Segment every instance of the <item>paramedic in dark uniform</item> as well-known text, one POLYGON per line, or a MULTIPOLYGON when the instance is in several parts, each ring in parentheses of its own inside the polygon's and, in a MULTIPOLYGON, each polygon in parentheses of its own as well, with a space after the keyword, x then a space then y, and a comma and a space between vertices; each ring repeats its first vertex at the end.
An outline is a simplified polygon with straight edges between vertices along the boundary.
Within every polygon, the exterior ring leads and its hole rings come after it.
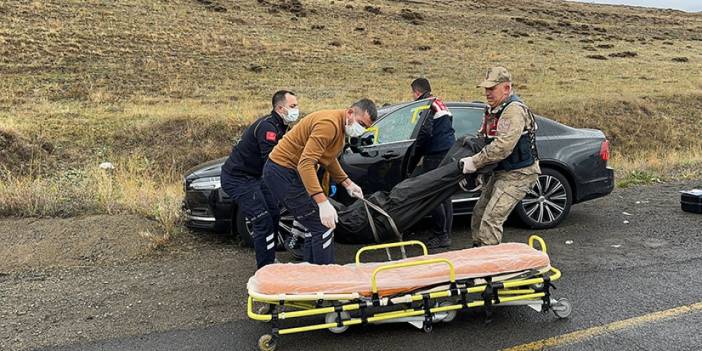
MULTIPOLYGON (((452 124, 452 114, 440 99, 432 95, 429 81, 424 78, 417 78, 410 84, 415 100, 434 99, 419 131, 416 141, 414 155, 415 163, 421 157, 423 166, 414 170, 412 176, 416 176, 433 170, 437 168, 446 154, 456 141, 455 134, 452 124)), ((452 200, 448 198, 431 212, 433 224, 432 231, 434 236, 426 242, 427 247, 432 249, 449 247, 451 243, 450 235, 452 228, 453 217, 452 200)))
POLYGON ((474 207, 471 219, 471 227, 473 246, 501 244, 503 232, 503 224, 516 205, 537 182, 540 170, 535 141, 536 123, 534 116, 529 109, 512 90, 512 77, 505 67, 492 67, 488 71, 483 82, 477 87, 484 88, 487 104, 482 127, 478 134, 486 139, 486 145, 478 154, 461 159, 464 173, 469 174, 486 165, 497 164, 494 174, 483 188, 480 198, 474 207))
POLYGON ((280 90, 273 95, 271 113, 258 119, 245 130, 239 142, 234 146, 230 155, 222 167, 221 180, 222 189, 235 201, 248 221, 252 224, 253 230, 252 236, 255 250, 257 267, 260 268, 275 261, 276 234, 280 213, 279 205, 261 179, 263 167, 272 149, 285 134, 289 124, 296 121, 299 116, 298 102, 294 93, 286 90, 280 90))

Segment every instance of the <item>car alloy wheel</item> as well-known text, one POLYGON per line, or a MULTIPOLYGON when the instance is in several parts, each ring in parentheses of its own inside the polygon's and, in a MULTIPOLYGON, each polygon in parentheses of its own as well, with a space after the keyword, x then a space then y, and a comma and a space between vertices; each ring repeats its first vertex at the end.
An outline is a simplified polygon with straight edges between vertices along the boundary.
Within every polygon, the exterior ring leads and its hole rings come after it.
POLYGON ((554 170, 548 169, 544 169, 533 189, 528 192, 517 208, 517 213, 522 221, 529 227, 537 229, 542 229, 555 227, 559 223, 566 217, 570 210, 572 203, 572 194, 570 185, 565 177, 560 173, 554 170))

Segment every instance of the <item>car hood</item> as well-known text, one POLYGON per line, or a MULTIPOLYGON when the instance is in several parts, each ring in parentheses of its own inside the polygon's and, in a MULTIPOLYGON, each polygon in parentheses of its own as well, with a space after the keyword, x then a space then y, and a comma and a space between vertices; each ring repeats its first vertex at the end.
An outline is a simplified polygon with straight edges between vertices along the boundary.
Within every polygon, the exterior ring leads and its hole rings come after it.
POLYGON ((217 159, 200 164, 186 171, 185 176, 184 176, 186 180, 190 180, 207 177, 219 177, 221 172, 221 166, 226 162, 227 157, 224 157, 217 159))

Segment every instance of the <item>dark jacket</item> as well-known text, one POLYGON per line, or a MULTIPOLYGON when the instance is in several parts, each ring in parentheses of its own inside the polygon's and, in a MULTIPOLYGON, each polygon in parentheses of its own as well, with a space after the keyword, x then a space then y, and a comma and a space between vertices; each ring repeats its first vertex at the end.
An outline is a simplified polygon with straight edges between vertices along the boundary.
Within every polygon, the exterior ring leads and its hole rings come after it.
POLYGON ((455 132, 452 125, 452 115, 448 109, 441 100, 428 93, 422 94, 417 100, 432 98, 431 106, 422 115, 421 124, 409 162, 408 172, 412 173, 423 156, 434 155, 441 157, 452 147, 455 141, 455 132))
POLYGON ((271 114, 261 117, 248 127, 244 132, 240 140, 233 148, 228 158, 222 167, 222 171, 231 174, 236 174, 241 173, 256 177, 261 177, 263 167, 269 155, 273 148, 284 135, 288 129, 288 126, 284 124, 283 119, 273 110, 271 114))
POLYGON ((455 132, 452 125, 452 114, 440 99, 431 95, 430 93, 425 93, 416 100, 431 98, 434 99, 430 107, 427 111, 427 115, 423 118, 423 122, 416 140, 416 146, 417 154, 421 156, 435 154, 444 153, 450 149, 456 140, 455 136, 455 132))

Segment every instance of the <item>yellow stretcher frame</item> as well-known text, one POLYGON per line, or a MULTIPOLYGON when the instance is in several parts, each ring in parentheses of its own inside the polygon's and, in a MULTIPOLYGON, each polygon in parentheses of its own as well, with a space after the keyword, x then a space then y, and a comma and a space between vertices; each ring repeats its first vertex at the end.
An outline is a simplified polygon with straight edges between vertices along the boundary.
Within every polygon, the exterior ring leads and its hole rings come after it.
MULTIPOLYGON (((553 267, 534 273, 531 277, 524 279, 519 276, 501 281, 493 281, 489 276, 480 284, 472 286, 466 284, 462 288, 457 281, 454 267, 450 260, 442 258, 431 259, 381 265, 375 268, 372 274, 371 285, 372 299, 358 294, 271 295, 256 294, 250 291, 247 303, 247 314, 250 319, 265 322, 273 322, 272 334, 263 335, 259 340, 259 348, 263 351, 274 351, 277 345, 277 338, 282 335, 326 329, 345 328, 349 326, 395 320, 402 318, 425 316, 424 331, 431 332, 431 319, 434 314, 445 312, 453 312, 469 308, 487 306, 487 308, 502 304, 542 304, 544 311, 552 309, 558 317, 566 318, 570 311, 570 305, 565 299, 555 300, 550 299, 550 283, 561 278, 561 272, 553 267), (385 271, 434 264, 445 264, 449 266, 448 286, 440 286, 426 291, 410 293, 394 297, 379 297, 377 284, 378 274, 385 271), (286 328, 279 328, 278 321, 324 315, 335 313, 340 317, 334 322, 286 328), (425 306, 435 302, 435 307, 407 308, 386 312, 370 313, 375 308, 411 304, 422 300, 425 306), (269 304, 271 311, 264 313, 254 312, 254 302, 269 304), (364 309, 363 316, 341 320, 341 314, 364 309), (448 304, 439 304, 437 300, 461 296, 460 302, 455 300, 448 304), (482 294, 483 299, 467 300, 468 294, 482 294), (285 306, 299 309, 289 312, 282 310, 285 306), (324 302, 336 302, 333 306, 319 306, 324 302), (552 304, 563 304, 558 311, 552 304)), ((361 254, 369 251, 393 248, 404 248, 408 246, 421 246, 423 256, 428 256, 428 251, 424 243, 415 240, 409 241, 367 246, 357 250, 354 264, 361 265, 361 254)), ((540 251, 547 253, 546 243, 541 237, 533 235, 528 238, 529 247, 535 248, 533 243, 538 242, 540 251)))

